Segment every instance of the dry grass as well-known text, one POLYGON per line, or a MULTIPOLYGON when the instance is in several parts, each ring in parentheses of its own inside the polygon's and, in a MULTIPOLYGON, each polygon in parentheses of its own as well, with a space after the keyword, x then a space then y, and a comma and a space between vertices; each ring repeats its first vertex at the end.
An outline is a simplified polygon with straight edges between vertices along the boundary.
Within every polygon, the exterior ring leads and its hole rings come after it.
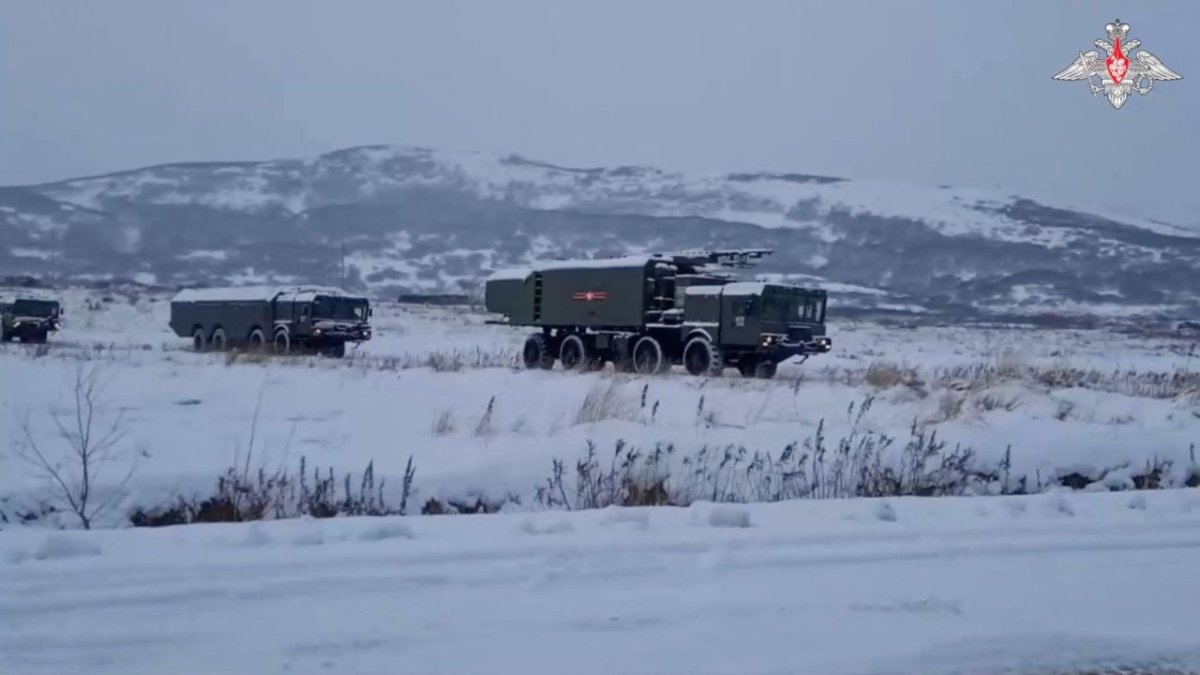
POLYGON ((447 410, 441 413, 436 420, 433 426, 433 435, 439 437, 446 436, 452 434, 456 431, 456 427, 453 418, 452 412, 447 410))
POLYGON ((575 416, 575 424, 587 424, 610 420, 636 421, 639 409, 637 401, 623 391, 620 381, 616 379, 609 379, 596 382, 588 391, 575 416))

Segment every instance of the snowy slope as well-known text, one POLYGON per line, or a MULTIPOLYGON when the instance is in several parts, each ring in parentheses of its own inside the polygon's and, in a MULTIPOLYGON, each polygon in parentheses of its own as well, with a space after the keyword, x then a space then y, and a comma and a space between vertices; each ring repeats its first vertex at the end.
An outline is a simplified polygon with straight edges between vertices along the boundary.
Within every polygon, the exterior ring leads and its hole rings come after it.
POLYGON ((515 156, 373 145, 337 151, 309 159, 256 162, 172 164, 44 185, 0 189, 0 232, 6 235, 0 263, 16 272, 55 272, 81 277, 136 274, 163 284, 240 280, 324 283, 340 280, 344 262, 349 284, 377 292, 473 290, 490 270, 539 258, 576 257, 711 247, 766 246, 778 250, 763 272, 802 274, 830 283, 878 289, 885 297, 853 296, 848 300, 866 306, 889 304, 927 312, 1080 313, 1185 315, 1197 309, 1197 287, 1180 282, 1200 270, 1200 233, 1156 222, 1103 217, 1071 205, 1050 205, 1015 196, 959 187, 930 187, 784 173, 687 174, 646 167, 566 168, 515 156))
POLYGON ((1193 575, 1200 564, 1200 500, 1193 491, 1140 495, 1046 495, 1026 498, 808 502, 744 507, 698 504, 686 509, 633 509, 449 518, 358 519, 75 533, 0 532, 0 650, 11 673, 46 674, 290 673, 547 675, 567 672, 585 675, 688 673, 699 675, 1032 675, 1088 673, 1192 673, 1200 669, 1195 627, 1200 618, 1200 590, 1193 575))

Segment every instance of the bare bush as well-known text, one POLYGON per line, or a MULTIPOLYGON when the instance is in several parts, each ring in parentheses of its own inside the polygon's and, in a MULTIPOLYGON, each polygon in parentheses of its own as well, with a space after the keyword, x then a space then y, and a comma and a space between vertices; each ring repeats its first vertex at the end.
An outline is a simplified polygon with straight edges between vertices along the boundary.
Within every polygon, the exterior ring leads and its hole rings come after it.
MULTIPOLYGON (((691 455, 680 456, 673 445, 659 444, 647 452, 618 440, 608 461, 602 461, 595 445, 589 441, 585 457, 575 463, 574 480, 569 482, 565 462, 553 460, 551 476, 536 491, 537 503, 544 507, 576 510, 613 506, 686 505, 698 500, 718 502, 769 502, 805 498, 823 499, 852 497, 957 495, 1005 481, 997 490, 1007 493, 1015 491, 1004 465, 980 471, 973 450, 956 446, 951 449, 932 432, 922 431, 914 420, 907 443, 894 448, 895 439, 883 434, 852 432, 833 447, 827 446, 822 419, 813 435, 802 443, 789 443, 778 456, 768 452, 752 452, 742 446, 702 447, 691 455)), ((1024 491, 1024 482, 1015 484, 1024 491)))
POLYGON ((147 510, 139 509, 130 516, 130 523, 138 527, 152 527, 207 522, 243 522, 303 517, 324 518, 343 516, 375 516, 406 515, 409 500, 414 494, 413 485, 416 471, 411 456, 406 466, 398 503, 389 502, 385 494, 385 479, 376 478, 373 462, 369 462, 357 482, 350 473, 344 474, 340 487, 332 466, 325 473, 315 468, 309 474, 305 457, 301 457, 298 469, 294 474, 281 470, 269 474, 264 468, 249 474, 244 467, 230 466, 217 480, 214 492, 204 497, 179 498, 175 503, 147 510))
POLYGON ((943 394, 938 402, 938 409, 935 416, 934 421, 939 423, 953 420, 960 417, 964 408, 966 401, 966 397, 960 394, 948 391, 943 394))
POLYGON ((589 440, 586 456, 576 463, 574 485, 569 491, 566 485, 565 466, 562 460, 552 460, 552 473, 544 485, 537 488, 536 499, 542 507, 572 510, 596 509, 611 506, 653 506, 685 504, 689 501, 677 501, 667 488, 668 466, 667 459, 673 451, 673 446, 658 445, 652 453, 644 454, 636 448, 618 439, 607 467, 602 465, 594 444, 589 440))
POLYGON ((78 518, 84 529, 90 529, 94 521, 110 512, 117 504, 125 487, 137 469, 136 453, 125 460, 127 471, 115 484, 102 487, 105 468, 123 460, 119 448, 125 438, 122 410, 108 415, 99 408, 104 396, 104 384, 97 368, 80 364, 76 369, 73 385, 73 410, 66 414, 50 411, 56 427, 57 439, 64 450, 59 454, 49 454, 38 441, 31 420, 27 418, 23 425, 23 442, 18 446, 17 456, 32 467, 34 471, 51 483, 55 499, 78 518))
POLYGON ((862 378, 865 383, 877 389, 883 389, 902 385, 910 387, 915 387, 921 384, 915 368, 904 368, 896 364, 888 362, 874 362, 868 366, 862 378))

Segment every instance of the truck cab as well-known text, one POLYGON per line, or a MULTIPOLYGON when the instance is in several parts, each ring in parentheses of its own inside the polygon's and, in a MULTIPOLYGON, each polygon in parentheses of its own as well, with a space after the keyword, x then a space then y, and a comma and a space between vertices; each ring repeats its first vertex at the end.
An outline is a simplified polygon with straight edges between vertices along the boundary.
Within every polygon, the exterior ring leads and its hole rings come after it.
MULTIPOLYGON (((778 364, 796 356, 805 356, 831 351, 832 341, 826 336, 825 319, 827 296, 826 291, 783 284, 752 282, 736 282, 723 285, 689 287, 686 292, 684 323, 689 338, 701 337, 720 350, 720 363, 737 366, 744 376, 772 377, 778 364)), ((689 369, 701 369, 701 364, 689 364, 685 347, 684 360, 689 369)))
POLYGON ((18 337, 22 342, 37 343, 45 343, 50 332, 57 331, 61 326, 62 311, 59 301, 21 297, 0 297, 0 341, 8 342, 18 337))
POLYGON ((354 296, 330 294, 310 291, 302 291, 294 293, 282 293, 275 298, 275 312, 277 323, 282 322, 289 326, 289 339, 291 343, 302 343, 320 352, 338 356, 345 355, 345 342, 361 342, 371 339, 371 327, 369 321, 373 313, 367 298, 354 296))

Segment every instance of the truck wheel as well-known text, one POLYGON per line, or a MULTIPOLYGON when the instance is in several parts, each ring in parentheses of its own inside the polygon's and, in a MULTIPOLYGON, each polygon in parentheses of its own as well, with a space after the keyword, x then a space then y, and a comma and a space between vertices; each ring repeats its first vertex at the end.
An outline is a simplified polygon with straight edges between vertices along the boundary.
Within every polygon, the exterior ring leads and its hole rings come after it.
POLYGON ((210 344, 215 351, 224 351, 227 346, 227 342, 225 332, 222 328, 215 328, 210 339, 210 344))
POLYGON ((344 358, 346 351, 346 347, 344 341, 323 349, 321 352, 323 355, 334 358, 344 358))
POLYGON ((666 361, 662 347, 658 340, 651 336, 644 336, 635 343, 633 351, 633 370, 639 374, 656 374, 665 372, 670 366, 666 361))
POLYGON ((684 351, 684 363, 689 374, 696 376, 704 376, 717 377, 721 375, 724 369, 724 362, 720 350, 714 347, 709 339, 704 337, 695 337, 686 344, 684 351))
POLYGON ((589 370, 592 362, 592 356, 589 352, 583 340, 579 335, 571 334, 563 339, 560 347, 559 358, 565 371, 580 371, 589 370))
POLYGON ((541 333, 529 335, 524 344, 522 353, 523 363, 528 370, 538 368, 548 370, 552 368, 555 360, 554 356, 550 353, 550 347, 545 335, 541 333))
POLYGON ((284 355, 289 353, 290 349, 290 336, 287 330, 282 329, 275 332, 273 343, 273 350, 275 354, 284 355))
POLYGON ((203 329, 197 328, 193 333, 192 337, 193 341, 193 349, 197 352, 204 352, 208 343, 203 329))
POLYGON ((265 349, 265 335, 261 329, 256 328, 251 331, 247 339, 247 350, 254 353, 262 353, 265 349))

